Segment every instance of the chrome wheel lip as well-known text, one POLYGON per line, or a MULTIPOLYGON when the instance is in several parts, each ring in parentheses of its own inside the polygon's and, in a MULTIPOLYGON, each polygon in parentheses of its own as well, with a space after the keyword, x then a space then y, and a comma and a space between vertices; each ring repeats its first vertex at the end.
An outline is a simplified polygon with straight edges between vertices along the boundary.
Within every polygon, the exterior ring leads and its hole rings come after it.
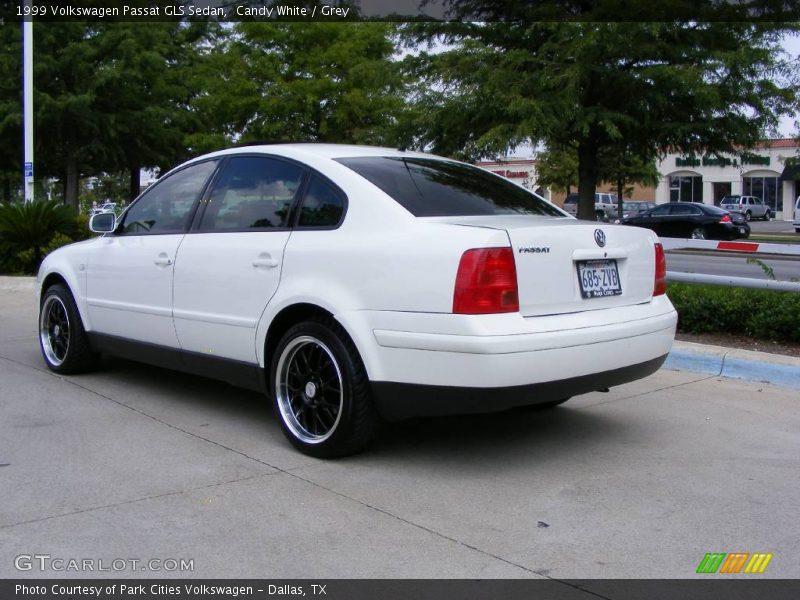
MULTIPOLYGON (((335 432, 341 420, 344 403, 344 393, 343 380, 340 368, 329 347, 320 340, 310 335, 303 335, 291 340, 283 350, 279 358, 276 370, 275 391, 278 407, 283 421, 295 438, 307 444, 319 444, 330 438, 335 432), (338 411, 334 422, 324 434, 316 434, 308 430, 302 425, 292 409, 292 397, 288 385, 289 369, 298 352, 309 344, 317 347, 326 355, 329 362, 335 371, 339 386, 338 411)), ((315 397, 317 388, 314 383, 315 397)), ((308 389, 309 383, 304 385, 308 389)))
POLYGON ((40 312, 39 325, 40 342, 46 359, 52 366, 59 367, 65 360, 69 351, 70 335, 70 328, 69 315, 63 301, 58 297, 53 295, 48 297, 45 301, 40 312), (66 332, 66 346, 61 357, 55 346, 56 339, 61 338, 66 332), (63 321, 54 324, 55 313, 59 308, 63 315, 63 321))

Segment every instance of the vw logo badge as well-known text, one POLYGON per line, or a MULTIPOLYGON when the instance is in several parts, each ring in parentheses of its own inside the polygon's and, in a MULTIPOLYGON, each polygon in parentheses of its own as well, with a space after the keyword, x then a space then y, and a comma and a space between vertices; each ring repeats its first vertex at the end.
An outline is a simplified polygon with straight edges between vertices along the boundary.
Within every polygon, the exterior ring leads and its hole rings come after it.
POLYGON ((594 233, 594 238, 596 242, 599 247, 604 247, 606 244, 606 237, 604 232, 600 229, 596 229, 594 233))

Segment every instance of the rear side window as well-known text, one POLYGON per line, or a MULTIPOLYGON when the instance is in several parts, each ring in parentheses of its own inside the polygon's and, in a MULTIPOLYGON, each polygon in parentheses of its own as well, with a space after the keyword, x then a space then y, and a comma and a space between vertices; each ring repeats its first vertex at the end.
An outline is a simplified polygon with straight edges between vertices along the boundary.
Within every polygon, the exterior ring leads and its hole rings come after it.
POLYGON ((204 231, 229 231, 280 228, 287 228, 290 210, 304 175, 304 170, 295 164, 266 157, 241 156, 231 158, 222 174, 214 184, 209 203, 199 228, 204 231))
POLYGON ((344 209, 344 199, 342 193, 316 175, 311 178, 306 194, 300 208, 298 226, 311 228, 322 227, 335 227, 340 223, 344 209))
POLYGON ((336 159, 341 163, 371 182, 417 217, 494 215, 501 214, 523 214, 565 216, 546 201, 505 179, 469 165, 436 159, 403 157, 362 157, 336 159))

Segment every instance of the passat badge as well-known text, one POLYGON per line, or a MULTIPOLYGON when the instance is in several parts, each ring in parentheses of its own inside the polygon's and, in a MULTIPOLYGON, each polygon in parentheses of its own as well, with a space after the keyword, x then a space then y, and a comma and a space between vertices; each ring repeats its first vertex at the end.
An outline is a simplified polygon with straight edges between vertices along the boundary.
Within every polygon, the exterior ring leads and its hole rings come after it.
POLYGON ((596 229, 594 233, 594 238, 596 242, 599 247, 604 247, 606 244, 606 237, 604 232, 600 229, 596 229))

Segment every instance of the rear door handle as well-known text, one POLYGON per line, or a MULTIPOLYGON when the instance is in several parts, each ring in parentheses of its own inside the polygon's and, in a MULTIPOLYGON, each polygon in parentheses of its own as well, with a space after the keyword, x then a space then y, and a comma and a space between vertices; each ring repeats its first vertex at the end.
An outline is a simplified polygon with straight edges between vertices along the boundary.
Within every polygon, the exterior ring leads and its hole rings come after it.
POLYGON ((273 259, 269 253, 262 253, 252 262, 252 266, 256 268, 262 268, 269 269, 277 267, 279 264, 279 260, 273 259))
POLYGON ((168 266, 172 265, 172 261, 166 253, 162 253, 154 260, 154 264, 158 266, 168 266))

